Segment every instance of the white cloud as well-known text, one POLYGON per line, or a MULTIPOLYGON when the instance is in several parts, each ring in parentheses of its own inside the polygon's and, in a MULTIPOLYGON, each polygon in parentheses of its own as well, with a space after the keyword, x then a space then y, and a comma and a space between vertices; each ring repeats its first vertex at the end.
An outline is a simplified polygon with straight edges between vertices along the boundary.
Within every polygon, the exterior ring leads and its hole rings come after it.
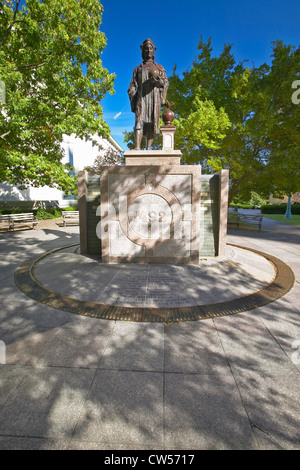
POLYGON ((116 114, 113 119, 115 120, 119 118, 122 113, 123 112, 120 112, 116 114))

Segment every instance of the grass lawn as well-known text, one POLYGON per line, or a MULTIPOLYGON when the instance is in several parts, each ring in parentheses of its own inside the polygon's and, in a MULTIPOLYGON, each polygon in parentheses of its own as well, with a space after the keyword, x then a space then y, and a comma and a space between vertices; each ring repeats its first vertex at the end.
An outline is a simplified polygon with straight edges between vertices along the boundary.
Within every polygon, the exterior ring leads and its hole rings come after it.
POLYGON ((286 223, 300 227, 300 214, 298 214, 292 215, 292 219, 284 219, 284 214, 263 214, 263 216, 268 218, 274 220, 286 223))

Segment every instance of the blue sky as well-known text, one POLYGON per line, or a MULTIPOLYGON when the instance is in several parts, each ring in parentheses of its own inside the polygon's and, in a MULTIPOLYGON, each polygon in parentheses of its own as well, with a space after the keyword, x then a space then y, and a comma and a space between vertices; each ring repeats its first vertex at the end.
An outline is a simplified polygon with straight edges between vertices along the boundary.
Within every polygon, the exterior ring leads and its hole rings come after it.
POLYGON ((147 2, 143 0, 101 0, 104 8, 102 30, 107 36, 107 46, 102 55, 103 64, 109 71, 117 75, 115 82, 115 95, 107 96, 103 101, 104 118, 110 127, 112 135, 125 150, 122 132, 126 130, 132 130, 134 123, 134 115, 131 111, 127 91, 131 79, 133 68, 142 62, 140 45, 148 36, 154 41, 156 48, 156 61, 165 67, 167 75, 171 75, 174 65, 177 64, 177 72, 181 74, 191 65, 197 53, 197 47, 201 34, 205 41, 211 36, 214 55, 219 55, 225 44, 233 44, 233 52, 237 62, 247 59, 256 66, 271 62, 271 42, 277 39, 283 40, 286 44, 299 45, 300 37, 300 0, 215 0, 210 2, 202 0, 154 0, 147 2))

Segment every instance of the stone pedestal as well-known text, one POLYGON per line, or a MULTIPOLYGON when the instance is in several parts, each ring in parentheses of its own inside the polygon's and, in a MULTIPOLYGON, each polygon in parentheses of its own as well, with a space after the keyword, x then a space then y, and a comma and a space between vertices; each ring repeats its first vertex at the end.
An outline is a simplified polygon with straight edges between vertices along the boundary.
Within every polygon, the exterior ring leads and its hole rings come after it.
POLYGON ((223 170, 213 175, 201 175, 201 165, 180 165, 181 152, 174 149, 174 138, 175 128, 169 124, 162 127, 163 143, 163 150, 132 150, 124 152, 126 166, 104 166, 100 176, 90 176, 85 172, 79 173, 79 197, 81 253, 101 255, 103 263, 137 262, 142 263, 197 264, 205 257, 225 256, 227 220, 228 186, 229 175, 228 170, 223 170))
POLYGON ((174 138, 176 130, 176 126, 166 125, 165 126, 161 126, 160 131, 162 135, 163 139, 163 141, 162 146, 163 150, 173 150, 174 148, 174 138))
POLYGON ((165 125, 160 127, 160 131, 163 137, 162 150, 130 150, 124 152, 125 162, 125 166, 148 165, 180 165, 180 162, 182 154, 180 150, 174 150, 174 136, 176 131, 176 127, 171 125, 165 125))
POLYGON ((124 152, 125 162, 125 166, 154 165, 180 165, 180 162, 182 154, 179 150, 168 149, 164 150, 130 150, 124 152))

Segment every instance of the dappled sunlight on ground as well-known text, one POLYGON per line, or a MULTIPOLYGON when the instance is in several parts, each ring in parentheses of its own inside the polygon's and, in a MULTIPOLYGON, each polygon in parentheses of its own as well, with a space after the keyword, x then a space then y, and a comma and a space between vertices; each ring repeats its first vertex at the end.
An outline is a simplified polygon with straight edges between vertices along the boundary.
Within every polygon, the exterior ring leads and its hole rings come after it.
MULTIPOLYGON (((41 304, 27 297, 14 284, 14 272, 18 266, 35 255, 68 244, 79 242, 78 227, 56 228, 8 233, 0 236, 1 269, 0 338, 6 349, 6 364, 0 364, 0 449, 263 449, 299 449, 300 366, 294 342, 300 339, 300 310, 299 305, 300 257, 299 230, 290 226, 288 231, 269 225, 265 232, 229 231, 228 239, 230 243, 253 248, 272 254, 288 264, 294 270, 296 281, 291 291, 279 300, 248 312, 195 322, 159 323, 110 321, 76 315, 41 304)), ((53 267, 47 270, 47 264, 40 264, 40 276, 59 287, 81 295, 91 282, 95 281, 99 263, 89 259, 74 267, 67 253, 62 252, 65 272, 71 265, 76 276, 59 277, 59 257, 53 256, 53 267)), ((160 290, 165 293, 167 288, 177 298, 196 295, 199 285, 187 284, 180 266, 170 269, 160 290)), ((225 264, 220 272, 229 294, 236 289, 244 289, 243 280, 250 276, 249 267, 239 271, 238 266, 225 264)), ((216 297, 218 287, 207 269, 205 285, 200 286, 201 295, 216 297)), ((267 282, 272 273, 267 264, 259 267, 255 262, 250 271, 259 277, 257 282, 267 282)), ((111 286, 124 285, 125 279, 117 277, 119 267, 114 267, 111 286)), ((154 275, 145 267, 153 291, 158 288, 154 275)), ((109 283, 104 284, 94 291, 98 297, 109 283)))

